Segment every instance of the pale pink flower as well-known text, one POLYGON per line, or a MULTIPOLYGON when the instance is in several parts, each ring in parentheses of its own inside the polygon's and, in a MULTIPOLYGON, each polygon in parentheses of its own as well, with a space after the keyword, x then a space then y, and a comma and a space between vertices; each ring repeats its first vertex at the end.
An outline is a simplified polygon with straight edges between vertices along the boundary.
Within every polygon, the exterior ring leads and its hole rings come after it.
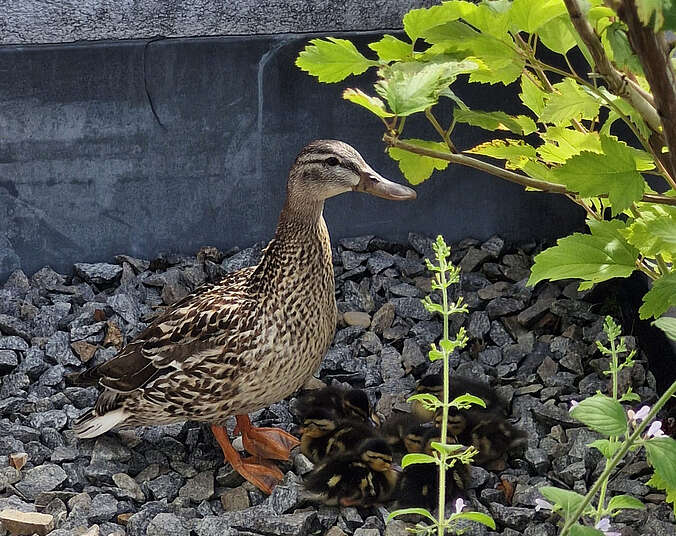
POLYGON ((658 419, 651 424, 646 433, 644 437, 645 439, 656 438, 667 437, 664 433, 661 428, 662 424, 658 419))
POLYGON ((607 517, 602 519, 596 523, 595 528, 603 532, 604 536, 622 536, 620 532, 610 531, 610 521, 607 517))
POLYGON ((547 501, 542 499, 536 498, 535 501, 536 504, 535 509, 536 512, 542 510, 551 510, 553 509, 553 505, 547 501))
POLYGON ((570 402, 570 406, 569 411, 571 411, 576 408, 579 404, 579 402, 574 400, 570 402))
POLYGON ((627 411, 627 414, 630 422, 634 425, 638 424, 645 419, 650 411, 650 407, 646 405, 642 406, 636 413, 631 409, 627 411))
POLYGON ((459 513, 462 511, 465 506, 465 502, 462 498, 458 498, 455 503, 455 509, 454 507, 455 513, 459 513))

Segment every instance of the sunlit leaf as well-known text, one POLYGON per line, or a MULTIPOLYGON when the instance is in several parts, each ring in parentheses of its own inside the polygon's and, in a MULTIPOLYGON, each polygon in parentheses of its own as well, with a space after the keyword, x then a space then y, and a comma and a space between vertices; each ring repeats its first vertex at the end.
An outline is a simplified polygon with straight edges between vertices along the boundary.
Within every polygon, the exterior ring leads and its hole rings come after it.
MULTIPOLYGON (((434 170, 444 170, 450 163, 446 160, 420 155, 395 147, 390 147, 388 150, 390 157, 397 161, 400 169, 408 181, 413 184, 418 184, 429 178, 434 170)), ((446 145, 440 142, 433 142, 415 139, 410 139, 406 140, 402 140, 417 146, 442 152, 451 155, 446 145)))
POLYGON ((589 447, 595 448, 601 452, 606 459, 610 459, 620 447, 621 443, 617 441, 612 442, 607 439, 600 439, 588 444, 589 447))
POLYGON ((643 510, 647 507, 639 500, 631 496, 627 495, 618 495, 611 498, 607 505, 608 510, 612 512, 616 510, 623 509, 632 509, 643 510))
POLYGON ((646 319, 652 317, 657 318, 667 311, 670 307, 676 305, 676 272, 671 272, 654 281, 651 289, 643 297, 643 303, 639 310, 639 315, 641 319, 646 319))
POLYGON ((558 91, 547 95, 545 106, 540 117, 543 122, 550 122, 556 125, 562 125, 567 126, 570 120, 591 119, 597 116, 600 107, 598 100, 588 93, 576 82, 571 78, 567 78, 553 86, 558 91))
POLYGON ((644 26, 652 26, 656 32, 663 27, 664 21, 663 9, 667 9, 671 7, 671 0, 638 0, 636 3, 636 8, 640 19, 644 26))
POLYGON ((401 465, 403 469, 411 465, 416 464, 420 464, 437 463, 436 458, 427 454, 419 453, 412 453, 410 454, 406 454, 402 459, 401 465))
POLYGON ((407 400, 407 402, 419 401, 428 409, 434 410, 442 405, 441 401, 434 395, 430 393, 421 393, 410 396, 407 400))
POLYGON ((318 78, 320 82, 332 83, 341 81, 350 75, 357 75, 362 73, 370 67, 379 63, 365 57, 358 51, 353 43, 347 40, 330 37, 325 39, 312 39, 299 55, 295 63, 301 69, 318 78))
POLYGON ((627 417, 621 404, 615 400, 602 394, 597 394, 582 401, 571 410, 571 416, 578 420, 593 430, 607 436, 618 436, 625 433, 627 428, 627 417))
POLYGON ((484 400, 468 393, 454 398, 450 403, 452 406, 460 408, 466 408, 472 405, 477 405, 485 408, 486 404, 484 400))
POLYGON ((650 465, 654 468, 655 472, 666 484, 669 489, 676 489, 676 440, 670 437, 664 437, 662 438, 655 438, 645 441, 644 444, 647 454, 647 459, 650 465))
POLYGON ((464 445, 458 444, 445 444, 437 442, 431 442, 430 445, 433 449, 441 453, 445 453, 449 455, 453 455, 458 453, 468 448, 464 445))
POLYGON ((592 527, 580 525, 578 522, 571 527, 570 532, 570 536, 605 536, 603 532, 599 530, 592 527))
POLYGON ((368 47, 376 52, 380 60, 388 62, 392 61, 407 60, 411 57, 413 49, 412 44, 403 41, 391 35, 385 34, 381 40, 369 44, 368 47))
POLYGON ((469 82, 487 83, 491 84, 498 83, 509 85, 520 77, 525 65, 525 59, 515 50, 513 42, 506 42, 483 34, 472 42, 471 51, 472 56, 480 59, 482 67, 470 73, 469 82))
POLYGON ((626 225, 619 220, 605 221, 587 221, 591 231, 590 235, 578 233, 559 239, 556 246, 547 249, 535 257, 528 284, 532 286, 542 280, 548 279, 553 281, 570 278, 576 278, 595 283, 618 277, 628 277, 635 270, 635 263, 638 257, 638 251, 626 241, 619 231, 626 225))
POLYGON ((507 160, 506 167, 510 169, 521 169, 529 159, 536 159, 536 149, 521 140, 514 140, 509 139, 505 140, 494 140, 483 143, 464 152, 468 153, 484 155, 493 158, 507 160))
POLYGON ((451 515, 451 519, 455 520, 460 519, 477 522, 489 527, 490 528, 495 530, 496 528, 495 521, 489 516, 480 512, 459 512, 451 515))
POLYGON ((663 331, 671 340, 676 341, 676 318, 663 316, 651 323, 663 331))
POLYGON ((469 2, 456 2, 447 2, 442 5, 433 6, 429 8, 414 9, 409 11, 404 15, 403 21, 404 30, 413 43, 428 30, 449 21, 464 17, 476 9, 475 5, 469 2))
POLYGON ((578 493, 550 486, 547 486, 539 488, 540 493, 550 502, 560 507, 564 516, 564 518, 570 516, 582 503, 585 497, 578 493))
POLYGON ((342 98, 359 105, 367 109, 379 117, 383 118, 392 117, 395 115, 386 110, 385 106, 382 100, 376 97, 369 96, 358 89, 347 88, 343 93, 342 98))
MULTIPOLYGON (((631 105, 628 101, 612 94, 603 87, 598 88, 604 95, 606 99, 610 100, 617 109, 633 123, 643 137, 647 139, 651 136, 651 131, 638 110, 631 105)), ((608 116, 600 131, 601 134, 609 135, 613 124, 622 117, 618 114, 613 108, 609 107, 608 116)))
POLYGON ((648 480, 647 485, 660 490, 665 491, 666 495, 666 501, 672 504, 673 510, 676 515, 676 487, 669 487, 664 479, 660 477, 657 473, 653 473, 652 477, 648 480))
POLYGON ((624 26, 619 22, 612 22, 606 29, 605 34, 612 49, 613 53, 613 60, 616 65, 623 69, 625 68, 636 73, 643 73, 639 59, 633 51, 630 45, 624 26))
POLYGON ((423 516, 427 518, 433 522, 436 522, 436 520, 430 512, 423 508, 406 508, 404 509, 399 509, 394 511, 389 514, 387 520, 389 521, 394 518, 399 516, 406 515, 419 515, 423 516))
POLYGON ((654 257, 661 253, 668 263, 676 259, 676 207, 649 205, 641 209, 640 216, 633 221, 629 227, 621 232, 628 242, 636 247, 645 256, 654 257))
POLYGON ((645 190, 646 184, 638 169, 640 163, 636 151, 625 144, 609 136, 601 136, 602 155, 586 151, 573 156, 560 167, 552 171, 556 181, 563 184, 570 190, 578 193, 585 198, 607 194, 611 203, 613 216, 628 208, 635 202, 641 199, 645 190))
POLYGON ((527 135, 535 131, 537 127, 534 122, 530 117, 523 115, 513 116, 501 111, 488 112, 475 110, 463 110, 459 109, 454 111, 454 120, 459 123, 464 123, 491 131, 498 130, 510 131, 517 134, 523 135, 527 135))
POLYGON ((521 75, 521 92, 519 95, 523 104, 536 114, 538 116, 543 112, 545 97, 546 93, 532 81, 530 77, 525 74, 521 75))
POLYGON ((551 126, 541 136, 546 143, 538 147, 537 152, 542 159, 548 162, 555 163, 563 163, 571 157, 585 151, 596 153, 601 153, 603 152, 599 135, 594 132, 580 132, 572 128, 551 126))
POLYGON ((558 17, 552 19, 539 27, 538 32, 540 39, 545 46, 553 51, 561 54, 565 54, 577 44, 576 32, 567 13, 558 17))

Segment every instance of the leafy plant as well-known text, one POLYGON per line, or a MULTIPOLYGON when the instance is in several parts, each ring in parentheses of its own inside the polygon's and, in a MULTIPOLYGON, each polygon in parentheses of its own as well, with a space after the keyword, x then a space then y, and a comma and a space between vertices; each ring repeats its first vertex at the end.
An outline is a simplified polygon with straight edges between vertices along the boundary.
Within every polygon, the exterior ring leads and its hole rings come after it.
POLYGON ((655 324, 676 340, 676 319, 661 316, 676 303, 676 276, 672 264, 676 254, 676 120, 676 78, 664 30, 676 28, 676 9, 669 9, 671 0, 586 0, 583 4, 577 0, 484 0, 478 4, 454 0, 428 8, 411 10, 403 17, 404 40, 389 34, 368 45, 377 58, 369 59, 345 39, 313 39, 297 58, 297 66, 324 82, 337 82, 375 67, 379 76, 371 93, 355 88, 345 89, 342 97, 374 114, 383 124, 388 152, 411 183, 417 184, 453 164, 469 166, 536 191, 563 194, 586 210, 589 233, 574 233, 536 256, 529 283, 533 286, 541 280, 580 279, 581 290, 615 277, 626 277, 638 269, 654 281, 639 312, 642 319, 657 318, 655 324), (460 76, 471 84, 519 85, 523 114, 511 115, 499 110, 471 110, 451 89, 460 76), (500 134, 494 140, 463 149, 453 139, 454 127, 460 123, 500 134), (406 118, 419 113, 425 116, 437 139, 405 138, 406 118), (438 103, 449 98, 454 110, 449 117, 440 115, 438 103), (651 175, 659 193, 645 180, 651 175))
POLYGON ((667 501, 674 503, 676 499, 676 441, 661 432, 661 421, 653 421, 657 413, 676 391, 675 382, 652 408, 644 406, 636 412, 630 409, 626 411, 620 402, 640 400, 630 389, 622 395, 618 392, 618 374, 623 368, 633 366, 634 349, 628 353, 624 338, 620 338, 620 329, 611 317, 605 317, 604 329, 610 345, 606 346, 597 341, 597 345, 602 354, 610 357, 610 368, 606 373, 612 377, 612 396, 607 396, 599 393, 572 406, 571 415, 591 429, 606 437, 587 445, 600 451, 606 461, 604 470, 585 496, 575 492, 552 487, 544 487, 539 490, 551 503, 539 500, 539 507, 551 509, 559 513, 564 520, 561 535, 609 535, 610 518, 627 509, 646 509, 640 500, 625 494, 613 496, 606 502, 607 490, 610 476, 628 452, 645 448, 648 462, 655 470, 649 484, 667 491, 667 501), (594 528, 580 524, 579 520, 585 516, 594 519, 594 528), (591 505, 598 492, 597 507, 591 505), (620 354, 626 355, 620 362, 620 354))
POLYGON ((402 461, 402 467, 419 463, 436 463, 439 468, 438 518, 424 508, 409 508, 397 510, 390 514, 389 519, 400 515, 415 514, 422 516, 431 523, 427 525, 420 523, 412 530, 419 534, 436 534, 443 536, 447 530, 454 531, 458 521, 465 520, 479 522, 495 530, 495 523, 491 517, 481 512, 463 511, 464 501, 458 499, 455 504, 455 511, 446 518, 446 471, 458 463, 469 463, 477 452, 474 447, 467 448, 461 445, 447 443, 448 437, 447 423, 449 408, 468 409, 471 404, 486 405, 481 399, 469 394, 463 395, 449 401, 449 357, 455 350, 463 348, 469 342, 464 328, 460 328, 455 337, 451 340, 449 330, 449 317, 454 314, 468 312, 461 296, 455 303, 449 303, 448 288, 459 281, 460 269, 449 263, 450 249, 440 234, 433 246, 437 265, 426 259, 427 269, 434 273, 434 279, 431 284, 433 290, 441 291, 441 304, 436 303, 428 296, 422 301, 426 309, 433 314, 441 314, 443 321, 443 334, 438 346, 432 343, 429 355, 430 361, 443 360, 443 400, 439 400, 434 394, 420 394, 410 397, 409 401, 418 400, 428 409, 433 411, 442 408, 443 415, 441 423, 440 443, 433 442, 434 455, 422 454, 407 454, 402 461))

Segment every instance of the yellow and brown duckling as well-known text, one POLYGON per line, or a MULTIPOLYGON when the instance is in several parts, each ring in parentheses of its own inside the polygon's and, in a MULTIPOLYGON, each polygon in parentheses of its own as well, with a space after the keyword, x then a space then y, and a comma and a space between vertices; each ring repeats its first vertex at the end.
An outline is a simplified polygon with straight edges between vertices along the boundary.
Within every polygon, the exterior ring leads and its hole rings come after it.
POLYGON ((415 413, 401 413, 393 415, 383 423, 379 431, 383 437, 393 450, 403 452, 422 452, 423 446, 423 437, 432 425, 431 423, 424 423, 415 413))
POLYGON ((341 419, 337 419, 331 410, 320 408, 314 408, 306 413, 301 429, 300 449, 303 454, 314 463, 318 463, 327 457, 347 452, 354 449, 363 439, 376 436, 376 430, 370 425, 360 421, 341 419))
POLYGON ((261 459, 286 459, 299 440, 279 429, 253 427, 247 414, 283 399, 299 389, 318 366, 333 340, 337 315, 331 243, 323 212, 326 199, 354 190, 393 200, 415 199, 416 195, 410 188, 390 182, 373 170, 353 147, 336 140, 315 140, 301 150, 288 173, 285 202, 274 237, 265 249, 258 265, 229 273, 216 284, 205 284, 172 306, 110 360, 72 377, 73 384, 101 386, 102 392, 95 405, 73 425, 79 438, 94 438, 118 426, 166 424, 188 420, 209 422, 229 464, 241 475, 268 494, 284 475, 269 462, 261 463, 261 459), (243 459, 233 447, 221 422, 235 414, 244 445, 252 457, 243 459))
MULTIPOLYGON (((449 401, 465 394, 470 394, 478 397, 482 399, 486 405, 486 409, 495 410, 501 412, 505 412, 505 403, 490 386, 482 382, 466 377, 453 374, 450 378, 449 387, 449 401)), ((441 400, 443 397, 443 376, 440 374, 429 374, 420 379, 415 390, 415 394, 432 394, 441 400)), ((412 404, 412 412, 418 416, 422 421, 431 421, 434 417, 434 412, 428 410, 423 406, 421 402, 416 400, 412 404)))
POLYGON ((373 419, 373 411, 366 392, 360 389, 343 389, 339 387, 332 386, 328 386, 323 388, 307 392, 299 398, 296 408, 302 420, 305 420, 306 415, 316 409, 323 409, 332 412, 335 418, 340 419, 349 419, 366 422, 373 419))
POLYGON ((367 506, 387 501, 392 495, 397 485, 399 473, 399 468, 393 464, 391 449, 383 439, 371 438, 361 442, 358 447, 350 452, 329 458, 324 462, 316 467, 306 480, 305 486, 314 499, 329 505, 353 506, 358 505, 367 506))

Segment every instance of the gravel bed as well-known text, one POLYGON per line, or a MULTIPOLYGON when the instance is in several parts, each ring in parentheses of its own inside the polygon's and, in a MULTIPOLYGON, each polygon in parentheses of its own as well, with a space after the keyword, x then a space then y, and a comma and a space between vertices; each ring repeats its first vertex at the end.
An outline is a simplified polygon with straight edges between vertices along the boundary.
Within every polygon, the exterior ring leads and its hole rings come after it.
MULTIPOLYGON (((115 264, 75 264, 72 275, 62 275, 47 267, 30 276, 15 271, 0 290, 0 510, 9 509, 47 514, 30 518, 44 525, 35 532, 54 536, 95 535, 165 536, 306 535, 314 534, 367 536, 408 534, 402 521, 384 524, 392 504, 368 509, 327 507, 308 504, 302 497, 302 476, 312 467, 301 454, 282 467, 287 477, 267 498, 230 470, 207 425, 191 423, 117 431, 93 440, 77 440, 70 428, 74 420, 97 400, 97 389, 66 386, 65 375, 110 358, 149 323, 154 315, 202 283, 258 261, 261 245, 224 253, 204 247, 195 258, 169 254, 150 261, 119 255, 115 264)), ((453 245, 452 260, 463 268, 461 284, 455 289, 469 305, 470 313, 453 317, 453 330, 465 325, 472 340, 465 351, 452 357, 455 372, 491 383, 509 404, 512 421, 528 434, 527 448, 513 454, 501 471, 474 468, 464 500, 495 518, 502 536, 556 535, 556 522, 548 512, 533 510, 540 485, 564 486, 583 493, 603 468, 600 453, 585 446, 598 437, 568 416, 569 402, 608 389, 607 362, 596 350, 594 340, 602 336, 602 318, 573 282, 541 283, 534 289, 525 287, 536 243, 510 248, 497 235, 483 243, 469 238, 453 245)), ((405 245, 370 236, 341 240, 333 250, 340 321, 334 342, 310 386, 341 382, 366 389, 378 411, 386 417, 408 408, 405 400, 422 374, 438 371, 439 363, 431 365, 426 356, 429 344, 439 339, 442 324, 425 310, 419 301, 430 289, 423 258, 431 254, 431 239, 412 233, 405 245)), ((639 454, 610 482, 610 490, 641 497, 648 509, 618 515, 612 524, 626 536, 645 534, 675 535, 674 516, 663 495, 646 486, 650 470, 639 454)), ((656 400, 655 380, 640 351, 634 369, 621 371, 621 386, 633 388, 646 404, 656 400)), ((293 397, 251 415, 255 423, 292 429, 295 421, 293 397)), ((467 534, 494 534, 477 524, 467 534)), ((630 349, 638 344, 633 337, 626 337, 630 349)))

